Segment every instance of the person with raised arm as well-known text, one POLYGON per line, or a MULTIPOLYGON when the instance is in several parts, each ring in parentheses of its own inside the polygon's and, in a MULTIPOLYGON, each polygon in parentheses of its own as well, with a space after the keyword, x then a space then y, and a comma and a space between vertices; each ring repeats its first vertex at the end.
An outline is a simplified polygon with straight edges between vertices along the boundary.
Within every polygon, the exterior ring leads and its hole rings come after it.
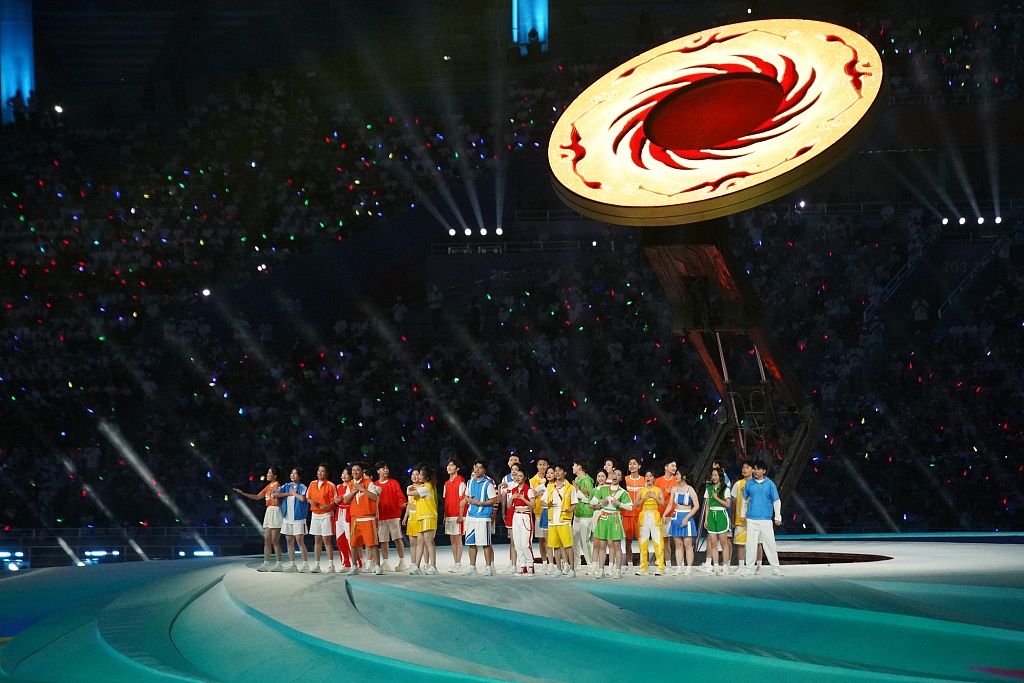
POLYGON ((254 494, 245 492, 238 488, 233 488, 233 491, 251 500, 264 500, 266 508, 263 522, 264 534, 264 563, 258 567, 256 571, 264 572, 271 571, 278 572, 283 571, 282 552, 280 541, 281 530, 283 519, 279 500, 272 495, 280 486, 280 470, 276 467, 269 467, 266 476, 267 485, 258 493, 254 494), (271 566, 270 561, 272 553, 276 556, 276 564, 271 566))

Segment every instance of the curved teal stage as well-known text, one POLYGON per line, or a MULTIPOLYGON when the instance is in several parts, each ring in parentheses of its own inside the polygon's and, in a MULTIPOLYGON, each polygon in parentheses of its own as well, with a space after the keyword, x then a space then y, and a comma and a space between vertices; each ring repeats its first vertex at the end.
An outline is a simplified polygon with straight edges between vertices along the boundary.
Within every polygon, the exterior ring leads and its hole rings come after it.
POLYGON ((1024 681, 1024 546, 1004 543, 910 542, 895 540, 785 541, 781 551, 885 555, 891 560, 861 563, 786 565, 784 577, 758 576, 629 577, 619 581, 581 577, 574 580, 506 576, 466 578, 445 573, 435 577, 386 574, 382 577, 257 573, 245 558, 102 565, 7 574, 0 582, 0 681, 101 681, 143 683, 150 681, 584 681, 602 683, 624 677, 669 681, 740 676, 775 681, 1024 681))

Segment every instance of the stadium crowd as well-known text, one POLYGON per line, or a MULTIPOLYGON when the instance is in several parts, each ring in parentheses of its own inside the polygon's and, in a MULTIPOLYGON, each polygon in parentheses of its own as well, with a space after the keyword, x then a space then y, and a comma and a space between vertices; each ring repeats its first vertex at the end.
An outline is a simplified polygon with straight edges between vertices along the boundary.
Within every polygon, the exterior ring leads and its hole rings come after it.
MULTIPOLYGON (((570 265, 527 272, 443 303, 441 326, 430 325, 427 304, 413 303, 408 319, 422 322, 423 334, 394 336, 390 317, 341 321, 315 341, 266 326, 250 338, 221 339, 193 307, 203 287, 242 283, 319 246, 377 227, 438 187, 494 170, 504 160, 540 148, 561 108, 607 66, 593 61, 570 66, 543 64, 518 81, 509 118, 476 111, 453 124, 415 115, 331 106, 291 83, 213 93, 192 106, 173 131, 139 123, 113 128, 53 122, 49 113, 6 133, 0 176, 0 288, 5 319, 0 339, 0 403, 5 429, 0 439, 0 481, 9 494, 0 505, 0 526, 235 524, 247 522, 226 492, 232 486, 255 488, 265 469, 384 456, 403 472, 422 460, 440 468, 451 456, 501 463, 514 451, 528 463, 539 456, 638 457, 649 467, 669 456, 693 463, 710 432, 719 401, 688 345, 670 332, 668 304, 639 247, 581 255, 570 265), (101 423, 116 426, 140 458, 128 458, 97 430, 101 423), (150 343, 153 326, 173 328, 173 344, 150 343), (162 488, 160 498, 132 462, 142 461, 162 488)), ((864 309, 908 258, 925 250, 942 228, 925 210, 819 217, 784 207, 768 207, 733 217, 736 250, 775 317, 778 333, 823 415, 825 433, 798 489, 800 503, 786 510, 785 530, 1019 529, 1024 421, 1021 400, 1021 268, 1001 258, 991 291, 969 293, 981 303, 968 319, 932 322, 912 336, 900 336, 877 321, 864 327, 864 309)), ((1018 97, 1022 14, 1008 10, 957 21, 864 19, 858 27, 882 49, 900 96, 949 95, 972 88, 983 96, 1018 97)))

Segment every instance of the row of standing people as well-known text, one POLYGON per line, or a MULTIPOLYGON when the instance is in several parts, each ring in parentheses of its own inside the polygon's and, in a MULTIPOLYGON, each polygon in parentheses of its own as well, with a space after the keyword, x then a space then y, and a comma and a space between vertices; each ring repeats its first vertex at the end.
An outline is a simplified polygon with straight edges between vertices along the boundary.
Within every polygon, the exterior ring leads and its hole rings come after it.
POLYGON ((782 523, 778 493, 763 463, 743 463, 742 478, 732 486, 720 465, 715 463, 702 500, 689 482, 689 474, 669 459, 660 478, 648 468, 641 477, 639 459, 629 458, 625 477, 610 458, 592 479, 586 459, 578 458, 572 462, 573 483, 566 481, 567 467, 539 456, 535 474, 528 478, 517 456, 509 458, 509 471, 497 485, 486 473, 486 461, 475 461, 469 481, 461 477, 461 463, 449 459, 442 505, 432 468, 422 463, 411 470, 411 484, 403 490, 383 462, 377 463, 378 481, 372 480, 361 462, 344 469, 338 487, 329 481, 329 466, 321 463, 314 481, 304 486, 300 469, 292 469, 289 483, 281 485, 277 468, 268 469, 266 487, 256 495, 234 489, 243 496, 266 501, 264 562, 260 571, 320 572, 322 552, 327 555, 329 572, 335 572, 332 543, 336 543, 342 568, 354 575, 364 569, 377 575, 389 571, 388 544, 394 542, 399 559, 396 571, 437 574, 435 536, 441 507, 445 532, 450 538, 454 563, 448 571, 475 574, 479 547, 484 549, 484 575, 495 574, 492 541, 499 512, 510 537, 510 574, 533 574, 538 558, 548 575, 574 577, 582 559, 596 578, 619 577, 632 569, 632 541, 639 541, 638 575, 650 574, 649 550, 653 550, 656 576, 666 572, 667 540, 675 542, 675 574, 690 575, 693 570, 695 545, 701 525, 708 530, 708 569, 723 575, 730 564, 733 543, 740 563, 756 571, 762 547, 774 573, 780 574, 772 524, 782 523), (402 525, 410 538, 412 564, 405 565, 402 525), (314 564, 310 569, 304 535, 314 535, 314 564), (282 563, 280 535, 287 537, 290 565, 282 563), (468 546, 469 566, 462 568, 463 546, 468 546), (302 556, 302 567, 297 566, 297 553, 302 556), (269 562, 276 552, 277 564, 269 562))
POLYGON ((742 463, 742 478, 732 486, 720 463, 715 463, 701 499, 689 481, 690 475, 672 460, 663 463, 664 475, 657 477, 652 469, 641 470, 640 460, 629 458, 625 477, 612 459, 606 459, 594 478, 589 475, 586 458, 576 458, 570 467, 574 477, 571 485, 565 479, 568 469, 543 457, 537 458, 537 472, 528 482, 516 455, 509 458, 510 471, 499 484, 504 521, 509 530, 511 573, 533 573, 534 566, 533 538, 537 539, 544 570, 551 575, 575 576, 578 563, 583 560, 596 578, 621 577, 623 570, 642 575, 651 574, 649 554, 654 551, 654 575, 664 574, 670 553, 675 549, 675 575, 692 575, 696 543, 701 528, 708 529, 708 572, 729 573, 733 543, 739 563, 756 572, 763 552, 775 574, 781 575, 772 525, 781 524, 781 506, 776 486, 767 477, 766 463, 742 463), (639 562, 634 569, 632 543, 638 540, 639 562))

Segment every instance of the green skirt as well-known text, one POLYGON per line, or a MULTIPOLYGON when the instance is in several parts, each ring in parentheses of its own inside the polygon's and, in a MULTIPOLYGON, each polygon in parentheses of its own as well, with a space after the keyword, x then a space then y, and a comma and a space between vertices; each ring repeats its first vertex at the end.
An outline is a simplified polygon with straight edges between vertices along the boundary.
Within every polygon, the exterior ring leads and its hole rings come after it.
POLYGON ((624 537, 624 533, 620 514, 616 514, 602 513, 595 526, 594 535, 598 540, 614 541, 619 541, 624 537))

